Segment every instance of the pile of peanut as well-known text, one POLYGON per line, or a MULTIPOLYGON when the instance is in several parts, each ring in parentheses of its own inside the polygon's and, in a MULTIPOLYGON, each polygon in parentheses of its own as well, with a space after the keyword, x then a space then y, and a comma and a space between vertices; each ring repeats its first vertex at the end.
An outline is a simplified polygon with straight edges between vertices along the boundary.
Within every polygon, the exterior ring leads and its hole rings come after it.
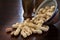
POLYGON ((36 13, 36 17, 35 15, 31 20, 28 18, 26 20, 25 19, 23 23, 17 23, 12 25, 13 30, 15 27, 16 30, 11 32, 11 35, 18 36, 16 35, 20 34, 25 38, 29 36, 33 33, 42 34, 43 32, 47 32, 49 30, 49 26, 47 25, 43 25, 43 23, 49 19, 52 15, 55 8, 55 6, 50 6, 52 7, 49 6, 44 7, 46 8, 41 8, 37 14, 36 13))

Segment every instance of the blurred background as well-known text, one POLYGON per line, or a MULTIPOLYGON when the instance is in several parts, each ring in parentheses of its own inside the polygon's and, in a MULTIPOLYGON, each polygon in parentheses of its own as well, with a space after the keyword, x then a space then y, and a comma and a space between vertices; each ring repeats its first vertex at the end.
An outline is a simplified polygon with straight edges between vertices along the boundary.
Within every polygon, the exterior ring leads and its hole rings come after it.
MULTIPOLYGON (((22 22, 23 20, 23 15, 22 2, 21 0, 0 0, 0 26, 0 30, 4 30, 5 29, 1 27, 1 26, 8 25, 12 25, 14 23, 18 22, 22 22)), ((58 21, 55 25, 57 28, 58 29, 57 33, 58 31, 57 36, 59 33, 59 36, 57 38, 60 40, 60 21, 58 21)), ((39 1, 36 0, 36 4, 35 4, 37 9, 38 5, 39 7, 39 4, 44 0, 37 0, 39 1)), ((60 14, 60 0, 57 0, 59 12, 60 14)), ((2 40, 5 34, 3 36, 3 33, 5 33, 0 31, 1 32, 0 37, 2 36, 2 38, 0 38, 2 40)), ((54 40, 55 40, 56 37, 53 37, 54 40)), ((56 33, 53 29, 53 32, 51 33, 55 32, 56 33)), ((48 36, 50 37, 50 33, 48 36)), ((7 40, 7 36, 6 39, 4 40, 7 40)), ((59 16, 59 18, 60 18, 60 17, 59 16)), ((51 31, 52 31, 52 30, 51 29, 51 31)), ((53 34, 52 33, 52 35, 53 35, 53 34)), ((55 35, 56 35, 56 34, 55 33, 55 35)), ((52 38, 51 37, 51 39, 52 39, 52 38)), ((8 38, 8 40, 9 40, 9 39, 8 38)), ((12 40, 13 40, 13 39, 12 38, 12 40)))
MULTIPOLYGON (((23 12, 22 5, 22 0, 0 0, 0 24, 5 24, 3 23, 9 22, 9 20, 23 16, 23 12)), ((43 0, 37 0, 39 1, 35 0, 37 2, 35 3, 36 9, 43 0)), ((60 10, 60 6, 59 8, 60 4, 60 0, 57 0, 59 10, 60 10)), ((22 20, 21 17, 20 19, 22 20)))

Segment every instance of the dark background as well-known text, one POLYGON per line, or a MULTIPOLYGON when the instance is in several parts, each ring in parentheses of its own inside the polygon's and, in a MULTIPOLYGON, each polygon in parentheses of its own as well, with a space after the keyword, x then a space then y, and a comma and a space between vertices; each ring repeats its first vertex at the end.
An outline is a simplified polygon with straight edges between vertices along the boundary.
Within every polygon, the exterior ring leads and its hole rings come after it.
MULTIPOLYGON (((20 0, 0 0, 0 40, 60 40, 60 21, 57 22, 55 26, 51 25, 50 26, 50 31, 49 29, 48 33, 45 33, 41 35, 36 35, 34 34, 29 37, 25 39, 22 37, 21 36, 21 35, 17 38, 18 37, 14 38, 16 37, 11 37, 10 35, 5 33, 5 28, 7 27, 11 27, 12 24, 17 22, 21 22, 21 14, 20 10, 21 12, 20 0)), ((60 0, 57 0, 58 6, 59 12, 60 10, 60 0)))

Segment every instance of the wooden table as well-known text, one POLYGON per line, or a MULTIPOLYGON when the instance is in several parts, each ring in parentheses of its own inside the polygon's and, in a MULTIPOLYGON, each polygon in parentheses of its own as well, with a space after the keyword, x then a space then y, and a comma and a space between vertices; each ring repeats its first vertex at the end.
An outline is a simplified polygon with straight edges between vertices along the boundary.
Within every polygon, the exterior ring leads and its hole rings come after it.
MULTIPOLYGON (((21 14, 22 16, 21 12, 20 8, 21 10, 20 6, 21 8, 19 0, 7 0, 3 1, 5 0, 0 0, 0 40, 60 40, 60 29, 59 31, 60 27, 59 28, 60 24, 59 26, 60 22, 60 21, 55 25, 57 26, 50 25, 50 28, 48 32, 46 33, 40 34, 42 35, 37 34, 33 34, 30 36, 24 39, 21 35, 20 35, 16 37, 12 37, 9 33, 8 35, 5 31, 5 28, 10 27, 11 27, 11 25, 17 22, 21 22, 22 19, 21 16, 22 18, 21 14), (17 6, 17 4, 18 4, 18 5, 17 6)), ((60 7, 60 0, 57 0, 59 7, 60 7)), ((60 10, 60 8, 58 9, 60 10)))

